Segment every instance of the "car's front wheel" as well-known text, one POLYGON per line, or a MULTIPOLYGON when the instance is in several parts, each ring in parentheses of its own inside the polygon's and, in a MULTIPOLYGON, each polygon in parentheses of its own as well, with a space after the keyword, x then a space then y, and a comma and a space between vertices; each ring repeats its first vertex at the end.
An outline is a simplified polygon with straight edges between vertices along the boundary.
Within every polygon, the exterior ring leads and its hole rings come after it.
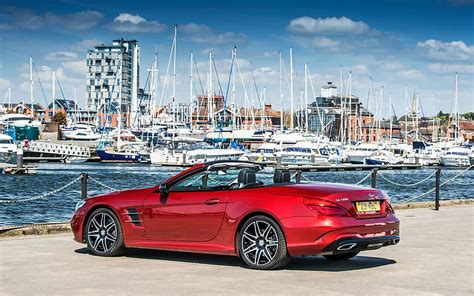
POLYGON ((283 232, 277 223, 272 219, 268 217, 259 215, 248 219, 243 225, 237 237, 237 245, 241 259, 250 267, 254 269, 275 269, 283 267, 289 262, 291 258, 287 251, 285 237, 283 232))
POLYGON ((115 214, 111 210, 104 208, 98 208, 90 216, 86 224, 85 234, 87 245, 93 255, 104 256, 115 256, 120 254, 123 250, 123 236, 119 221, 115 214))

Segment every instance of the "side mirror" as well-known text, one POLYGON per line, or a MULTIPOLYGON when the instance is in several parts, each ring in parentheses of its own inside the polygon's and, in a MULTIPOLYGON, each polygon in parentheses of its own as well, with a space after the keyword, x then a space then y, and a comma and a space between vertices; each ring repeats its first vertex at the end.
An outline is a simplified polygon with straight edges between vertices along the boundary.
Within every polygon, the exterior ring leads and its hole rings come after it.
POLYGON ((161 195, 165 196, 168 195, 169 191, 167 187, 166 183, 164 183, 159 186, 159 190, 161 194, 161 195))

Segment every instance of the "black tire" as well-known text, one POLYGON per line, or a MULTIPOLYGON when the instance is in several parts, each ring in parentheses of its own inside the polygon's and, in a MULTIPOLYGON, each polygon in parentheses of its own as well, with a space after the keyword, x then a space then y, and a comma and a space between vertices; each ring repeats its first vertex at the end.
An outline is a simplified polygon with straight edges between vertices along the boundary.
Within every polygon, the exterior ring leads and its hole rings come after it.
POLYGON ((98 256, 110 257, 119 255, 124 251, 123 235, 120 223, 115 214, 111 210, 104 208, 100 208, 93 211, 93 212, 88 219, 84 229, 86 242, 91 254, 98 256))
POLYGON ((291 258, 287 251, 285 236, 279 225, 272 219, 266 216, 260 215, 249 218, 243 225, 237 236, 236 242, 240 257, 245 264, 252 269, 269 270, 281 268, 288 264, 291 258))
POLYGON ((327 259, 333 261, 340 261, 347 260, 354 257, 358 255, 360 253, 357 251, 355 252, 351 252, 338 254, 330 255, 322 255, 327 259))

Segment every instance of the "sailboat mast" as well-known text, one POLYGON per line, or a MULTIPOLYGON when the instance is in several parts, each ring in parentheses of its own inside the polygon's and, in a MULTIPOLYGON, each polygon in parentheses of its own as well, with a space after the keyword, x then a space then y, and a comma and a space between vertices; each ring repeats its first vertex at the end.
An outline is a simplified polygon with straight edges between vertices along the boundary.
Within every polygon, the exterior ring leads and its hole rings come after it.
POLYGON ((236 48, 234 47, 232 51, 232 66, 231 66, 233 71, 232 72, 232 99, 233 121, 232 119, 233 124, 233 128, 235 131, 237 123, 236 121, 237 117, 236 118, 237 112, 236 99, 236 76, 235 71, 236 73, 235 64, 236 52, 236 48))
POLYGON ((348 140, 349 146, 351 143, 351 137, 353 127, 352 120, 353 116, 352 115, 352 71, 349 71, 349 115, 348 122, 349 120, 348 133, 348 140))
POLYGON ((293 67, 293 50, 294 49, 290 48, 290 129, 293 130, 294 128, 294 103, 293 84, 293 78, 294 74, 293 67))
POLYGON ((193 121, 192 117, 193 113, 193 72, 193 61, 194 57, 193 55, 193 51, 191 51, 190 56, 190 96, 189 115, 189 119, 191 131, 193 130, 193 121))
POLYGON ((455 95, 454 100, 455 100, 454 104, 455 120, 454 138, 455 140, 458 138, 459 128, 459 112, 458 101, 458 74, 456 71, 455 76, 455 95))
POLYGON ((341 113, 340 128, 340 132, 339 130, 341 145, 343 146, 345 142, 345 123, 344 125, 345 117, 345 101, 343 97, 343 72, 342 65, 340 65, 340 95, 341 103, 340 101, 341 109, 341 113))
POLYGON ((261 106, 262 104, 261 115, 261 126, 262 130, 264 129, 265 113, 265 101, 266 91, 266 87, 263 88, 262 97, 261 95, 262 99, 261 106))
POLYGON ((33 59, 30 55, 29 61, 30 71, 30 95, 31 109, 31 113, 34 120, 34 109, 33 86, 34 83, 33 78, 33 59))
MULTIPOLYGON (((309 64, 305 63, 305 67, 304 72, 305 70, 304 87, 304 98, 305 102, 304 107, 304 114, 305 128, 305 132, 308 133, 309 133, 309 124, 307 108, 308 108, 308 65, 309 64)), ((323 124, 321 121, 321 126, 323 126, 323 124)))
POLYGON ((173 60, 173 76, 172 97, 172 113, 173 122, 172 120, 173 126, 173 131, 172 136, 174 140, 175 128, 175 119, 176 113, 175 106, 176 86, 176 62, 177 56, 176 58, 177 46, 177 25, 175 25, 174 28, 174 33, 173 60))
POLYGON ((56 82, 56 73, 54 70, 52 73, 52 102, 53 100, 52 109, 53 118, 55 115, 55 108, 56 94, 55 90, 56 82))
POLYGON ((279 78, 280 98, 281 109, 280 116, 280 126, 281 134, 283 134, 284 126, 284 117, 283 94, 283 83, 282 64, 282 55, 280 50, 279 55, 279 78))
POLYGON ((390 91, 389 94, 389 113, 390 119, 389 117, 390 123, 390 133, 389 135, 390 143, 392 143, 393 124, 392 107, 392 95, 390 91))
POLYGON ((214 127, 214 119, 213 112, 214 114, 213 107, 213 102, 212 83, 212 50, 210 50, 209 53, 209 73, 208 92, 208 96, 207 94, 208 100, 207 98, 208 104, 208 118, 209 118, 211 122, 211 126, 214 127))
POLYGON ((407 85, 405 85, 405 103, 406 107, 405 124, 405 128, 404 126, 405 131, 404 140, 405 144, 408 144, 408 96, 407 85))

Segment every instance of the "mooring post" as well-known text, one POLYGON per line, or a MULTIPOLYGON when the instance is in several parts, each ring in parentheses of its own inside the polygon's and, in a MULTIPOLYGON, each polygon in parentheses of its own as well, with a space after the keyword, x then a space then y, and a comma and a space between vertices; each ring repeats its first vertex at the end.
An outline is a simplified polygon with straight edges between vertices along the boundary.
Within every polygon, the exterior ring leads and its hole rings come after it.
POLYGON ((371 186, 372 188, 376 188, 377 180, 377 168, 373 168, 375 169, 372 169, 371 180, 371 186))
POLYGON ((282 159, 280 155, 277 155, 276 158, 276 168, 279 169, 281 168, 281 161, 282 159))
POLYGON ((441 172, 441 168, 438 167, 436 170, 436 174, 435 189, 435 210, 438 211, 439 211, 440 203, 440 184, 441 172))
POLYGON ((81 173, 82 178, 81 179, 81 199, 85 200, 86 198, 87 200, 87 184, 88 174, 86 173, 81 173))
POLYGON ((298 171, 297 169, 295 179, 296 183, 301 183, 301 177, 302 173, 299 169, 298 171))

